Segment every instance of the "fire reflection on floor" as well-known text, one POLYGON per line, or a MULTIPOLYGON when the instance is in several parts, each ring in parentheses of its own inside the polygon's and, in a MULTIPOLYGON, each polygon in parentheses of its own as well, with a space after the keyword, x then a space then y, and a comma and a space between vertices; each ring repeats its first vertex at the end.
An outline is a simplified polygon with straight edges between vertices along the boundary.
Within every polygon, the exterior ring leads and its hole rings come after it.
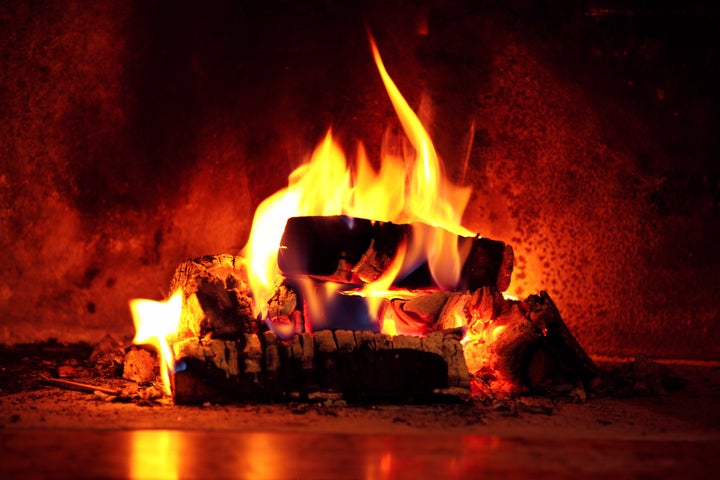
POLYGON ((511 478, 521 476, 536 478, 597 478, 615 476, 622 478, 642 476, 704 477, 720 468, 719 443, 715 441, 657 441, 550 438, 514 438, 483 435, 416 434, 412 435, 264 433, 199 430, 71 430, 6 429, 0 433, 0 477, 5 478, 255 478, 311 478, 315 479, 360 478, 365 479, 414 478, 511 478))

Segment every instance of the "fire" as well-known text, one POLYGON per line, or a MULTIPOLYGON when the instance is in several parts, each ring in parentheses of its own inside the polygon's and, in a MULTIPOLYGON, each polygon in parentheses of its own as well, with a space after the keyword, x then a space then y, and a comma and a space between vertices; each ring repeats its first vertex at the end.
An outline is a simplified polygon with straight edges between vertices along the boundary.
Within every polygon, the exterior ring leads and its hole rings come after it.
MULTIPOLYGON (((384 145, 379 171, 373 168, 362 145, 359 145, 353 169, 329 130, 308 161, 290 174, 288 187, 276 193, 262 202, 256 211, 248 242, 242 254, 249 259, 249 279, 254 298, 256 314, 266 315, 267 301, 280 274, 277 263, 277 254, 285 224, 291 216, 344 215, 398 223, 415 222, 412 244, 403 246, 398 253, 389 274, 364 288, 366 293, 388 289, 395 277, 410 272, 426 259, 432 275, 439 288, 456 284, 467 252, 458 250, 457 235, 475 236, 459 224, 470 195, 470 188, 457 186, 445 179, 440 161, 428 133, 387 72, 374 41, 370 36, 372 54, 387 92, 411 147, 403 158, 387 153, 390 149, 384 145)), ((325 292, 320 300, 306 299, 313 305, 327 303, 336 290, 325 292)), ((371 295, 365 295, 369 300, 368 311, 377 316, 379 304, 371 295)), ((304 288, 303 294, 315 295, 318 289, 304 288)))
MULTIPOLYGON (((323 322, 336 301, 346 295, 362 297, 359 302, 367 307, 367 315, 382 332, 393 335, 399 333, 420 335, 425 333, 402 324, 388 306, 391 300, 429 293, 392 290, 393 283, 426 262, 438 290, 450 290, 456 286, 471 245, 466 241, 461 249, 457 239, 476 235, 461 225, 462 216, 470 196, 470 188, 453 184, 444 175, 442 165, 428 133, 387 72, 374 40, 369 37, 373 58, 407 140, 403 155, 393 154, 386 135, 377 171, 372 165, 362 144, 358 146, 353 162, 349 161, 329 130, 307 161, 289 175, 288 186, 265 199, 256 209, 248 242, 241 253, 247 261, 247 271, 255 315, 267 318, 269 300, 282 277, 278 265, 278 252, 288 218, 306 216, 345 216, 349 219, 364 218, 376 221, 413 224, 411 239, 399 245, 392 263, 377 280, 358 288, 329 282, 318 282, 310 278, 298 279, 306 312, 314 321, 323 322)), ((134 342, 154 345, 160 353, 163 386, 166 393, 171 394, 170 373, 175 371, 175 361, 169 342, 176 335, 183 304, 182 291, 178 290, 165 302, 137 299, 130 302, 137 333, 134 342)), ((466 328, 464 345, 484 343, 500 335, 503 327, 490 328, 491 320, 475 318, 458 305, 447 328, 466 328)), ((270 326, 283 339, 295 334, 295 325, 291 323, 270 326)))
POLYGON ((130 307, 135 325, 136 333, 133 343, 138 344, 150 344, 158 350, 160 357, 160 366, 163 389, 167 395, 171 395, 170 372, 174 372, 175 366, 175 360, 169 341, 177 332, 182 309, 183 297, 182 290, 178 289, 165 301, 161 302, 145 299, 134 299, 130 301, 130 307))

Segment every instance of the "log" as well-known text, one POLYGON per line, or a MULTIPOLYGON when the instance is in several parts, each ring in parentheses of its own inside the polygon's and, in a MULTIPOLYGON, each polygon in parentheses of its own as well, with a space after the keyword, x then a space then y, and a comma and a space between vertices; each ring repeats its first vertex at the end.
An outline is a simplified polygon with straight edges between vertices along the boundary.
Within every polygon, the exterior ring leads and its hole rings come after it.
POLYGON ((261 321, 253 316, 251 294, 248 284, 244 258, 227 254, 205 256, 184 261, 176 269, 170 285, 171 291, 182 288, 184 300, 178 335, 179 339, 209 335, 214 338, 235 339, 245 333, 257 333, 261 321))
POLYGON ((404 295, 398 298, 393 297, 393 292, 387 292, 386 301, 380 315, 384 322, 391 321, 395 323, 395 331, 399 334, 424 336, 434 331, 445 330, 466 326, 472 323, 485 322, 491 322, 497 315, 505 301, 501 293, 494 287, 482 287, 473 292, 427 292, 417 293, 413 296, 404 295))
MULTIPOLYGON (((264 320, 253 315, 252 293, 250 291, 245 258, 228 254, 217 254, 186 260, 177 267, 171 282, 171 292, 182 287, 184 300, 178 334, 179 339, 209 336, 213 338, 235 339, 245 333, 253 333, 258 332, 264 320)), ((267 304, 267 316, 265 320, 277 331, 284 331, 286 337, 305 330, 303 319, 301 302, 296 289, 284 279, 279 279, 273 293, 267 304)))
MULTIPOLYGON (((411 244, 418 228, 425 230, 433 228, 423 224, 397 224, 343 216, 310 216, 290 218, 285 227, 278 256, 278 264, 283 274, 289 277, 309 276, 318 280, 340 283, 361 284, 374 282, 388 269, 402 243, 411 244)), ((473 290, 485 286, 494 286, 500 291, 506 290, 509 285, 514 259, 512 247, 503 242, 480 237, 470 237, 456 236, 459 250, 467 253, 459 280, 450 290, 473 290)), ((412 289, 423 289, 436 287, 427 263, 422 262, 405 276, 396 280, 395 286, 412 289)))
POLYGON ((278 284, 269 304, 268 324, 275 332, 286 338, 292 334, 321 329, 379 330, 383 323, 390 322, 395 324, 394 332, 403 335, 425 335, 432 331, 449 329, 466 325, 472 320, 491 321, 504 300, 501 293, 494 287, 483 287, 473 292, 421 291, 393 290, 384 292, 377 320, 370 317, 366 301, 355 289, 336 292, 328 301, 319 319, 314 319, 305 298, 318 284, 321 288, 323 283, 312 280, 304 283, 303 288, 288 278, 278 284))
POLYGON ((489 376, 497 389, 516 392, 541 388, 553 383, 581 384, 587 391, 592 389, 598 377, 597 368, 581 347, 568 328, 547 292, 543 291, 536 295, 530 295, 524 301, 505 300, 500 311, 489 326, 490 330, 478 343, 471 341, 465 345, 468 368, 477 377, 489 376), (496 326, 502 328, 500 332, 495 331, 496 326))
POLYGON ((270 332, 243 335, 238 341, 190 338, 177 342, 174 346, 175 356, 183 368, 174 375, 174 400, 179 404, 232 401, 265 401, 310 398, 319 392, 336 392, 349 401, 380 400, 406 401, 443 398, 450 395, 456 399, 469 393, 469 378, 457 332, 436 332, 428 337, 390 336, 366 331, 327 330, 314 333, 305 333, 283 341, 270 332))
POLYGON ((498 334, 494 336, 490 331, 490 338, 486 338, 486 347, 479 345, 477 355, 480 360, 480 366, 469 361, 471 370, 483 368, 485 362, 490 365, 490 369, 498 378, 497 386, 502 390, 511 391, 522 391, 535 386, 533 379, 528 374, 533 357, 541 345, 542 335, 527 318, 521 307, 521 302, 511 302, 491 328, 500 327, 504 329, 498 334))
MULTIPOLYGON (((213 338, 234 339, 245 333, 255 333, 261 329, 262 319, 253 316, 245 262, 241 257, 225 254, 201 257, 185 261, 178 266, 171 283, 172 289, 183 288, 184 302, 178 335, 179 339, 209 336, 213 338)), ((379 317, 396 323, 398 334, 423 335, 433 331, 457 327, 473 318, 481 317, 491 321, 491 311, 498 308, 497 303, 502 301, 502 296, 495 286, 478 288, 475 292, 423 291, 389 291, 385 296, 379 317), (484 298, 484 306, 478 304, 484 298)), ((283 338, 314 329, 379 329, 380 323, 370 317, 365 300, 357 295, 347 295, 348 291, 337 293, 323 313, 321 319, 313 319, 305 298, 315 286, 320 290, 325 291, 321 281, 299 282, 295 279, 280 278, 267 304, 266 323, 283 338)))
POLYGON ((266 322, 275 332, 286 338, 298 333, 304 332, 306 328, 302 311, 302 300, 295 288, 285 279, 281 279, 275 286, 273 293, 268 301, 267 306, 266 322))
POLYGON ((560 374, 572 378, 579 378, 586 389, 591 389, 597 381, 599 373, 595 364, 580 345, 563 320, 556 306, 546 291, 542 291, 538 294, 529 296, 524 300, 523 305, 527 317, 534 327, 542 333, 542 343, 545 349, 550 355, 550 359, 557 362, 560 374))

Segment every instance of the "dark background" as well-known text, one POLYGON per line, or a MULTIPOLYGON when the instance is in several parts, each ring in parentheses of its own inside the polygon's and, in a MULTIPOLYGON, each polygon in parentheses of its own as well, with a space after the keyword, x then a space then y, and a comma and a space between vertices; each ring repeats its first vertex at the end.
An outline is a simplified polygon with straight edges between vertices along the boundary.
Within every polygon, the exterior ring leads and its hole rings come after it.
POLYGON ((0 272, 0 344, 49 339, 95 341, 108 332, 125 336, 133 332, 126 300, 133 297, 162 298, 176 264, 188 257, 221 252, 238 253, 246 241, 255 206, 286 183, 289 171, 304 161, 330 125, 349 153, 361 139, 376 161, 383 132, 397 124, 369 52, 364 22, 373 30, 390 74, 413 107, 429 107, 428 126, 450 177, 475 189, 463 223, 474 232, 514 244, 518 263, 510 292, 521 296, 547 288, 582 344, 593 354, 632 355, 640 351, 656 356, 714 359, 719 355, 720 256, 718 252, 720 155, 718 25, 720 10, 710 2, 444 1, 296 2, 70 1, 4 1, 0 6, 0 247, 5 255, 0 272))

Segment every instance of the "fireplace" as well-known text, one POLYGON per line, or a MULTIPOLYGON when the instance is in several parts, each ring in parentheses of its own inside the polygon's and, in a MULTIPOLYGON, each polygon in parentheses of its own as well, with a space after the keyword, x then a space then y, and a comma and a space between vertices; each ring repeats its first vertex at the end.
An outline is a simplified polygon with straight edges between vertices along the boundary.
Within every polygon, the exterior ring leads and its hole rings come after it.
POLYGON ((221 2, 202 10, 189 3, 87 7, 72 3, 38 10, 23 1, 3 6, 6 77, 4 93, 4 247, 15 261, 6 263, 2 293, 6 309, 1 341, 6 344, 47 339, 96 341, 109 331, 121 335, 132 333, 126 299, 162 295, 178 260, 208 253, 238 251, 245 243, 255 205, 285 184, 287 174, 303 161, 330 125, 349 152, 362 139, 374 159, 385 129, 396 121, 369 54, 363 17, 372 26, 394 79, 414 107, 426 93, 433 108, 428 126, 451 179, 474 188, 463 222, 469 229, 514 245, 517 261, 511 293, 519 296, 547 288, 584 346, 593 354, 625 356, 641 351, 654 356, 709 359, 717 355, 716 266, 717 192, 714 81, 716 73, 706 9, 651 10, 600 2, 583 7, 523 4, 501 9, 464 2, 423 2, 419 5, 284 5, 282 9, 221 2), (418 34, 424 24, 433 34, 418 34))
POLYGON ((265 198, 286 185, 288 174, 304 161, 331 126, 334 139, 349 152, 362 140, 371 159, 379 158, 381 139, 401 130, 367 45, 367 27, 371 27, 391 76, 426 125, 452 182, 473 188, 461 223, 475 233, 513 245, 515 262, 509 294, 521 298, 546 289, 581 346, 595 359, 632 357, 639 352, 665 360, 715 361, 718 357, 718 212, 720 185, 718 131, 716 7, 699 2, 659 7, 641 2, 517 1, 499 4, 459 0, 411 2, 272 2, 268 5, 221 1, 202 7, 192 2, 55 2, 47 6, 16 0, 0 5, 0 52, 3 58, 1 203, 3 232, 0 244, 10 256, 2 271, 0 343, 6 346, 49 341, 97 344, 103 336, 132 337, 129 298, 167 298, 173 270, 185 259, 216 253, 238 253, 249 236, 254 209, 265 198))

